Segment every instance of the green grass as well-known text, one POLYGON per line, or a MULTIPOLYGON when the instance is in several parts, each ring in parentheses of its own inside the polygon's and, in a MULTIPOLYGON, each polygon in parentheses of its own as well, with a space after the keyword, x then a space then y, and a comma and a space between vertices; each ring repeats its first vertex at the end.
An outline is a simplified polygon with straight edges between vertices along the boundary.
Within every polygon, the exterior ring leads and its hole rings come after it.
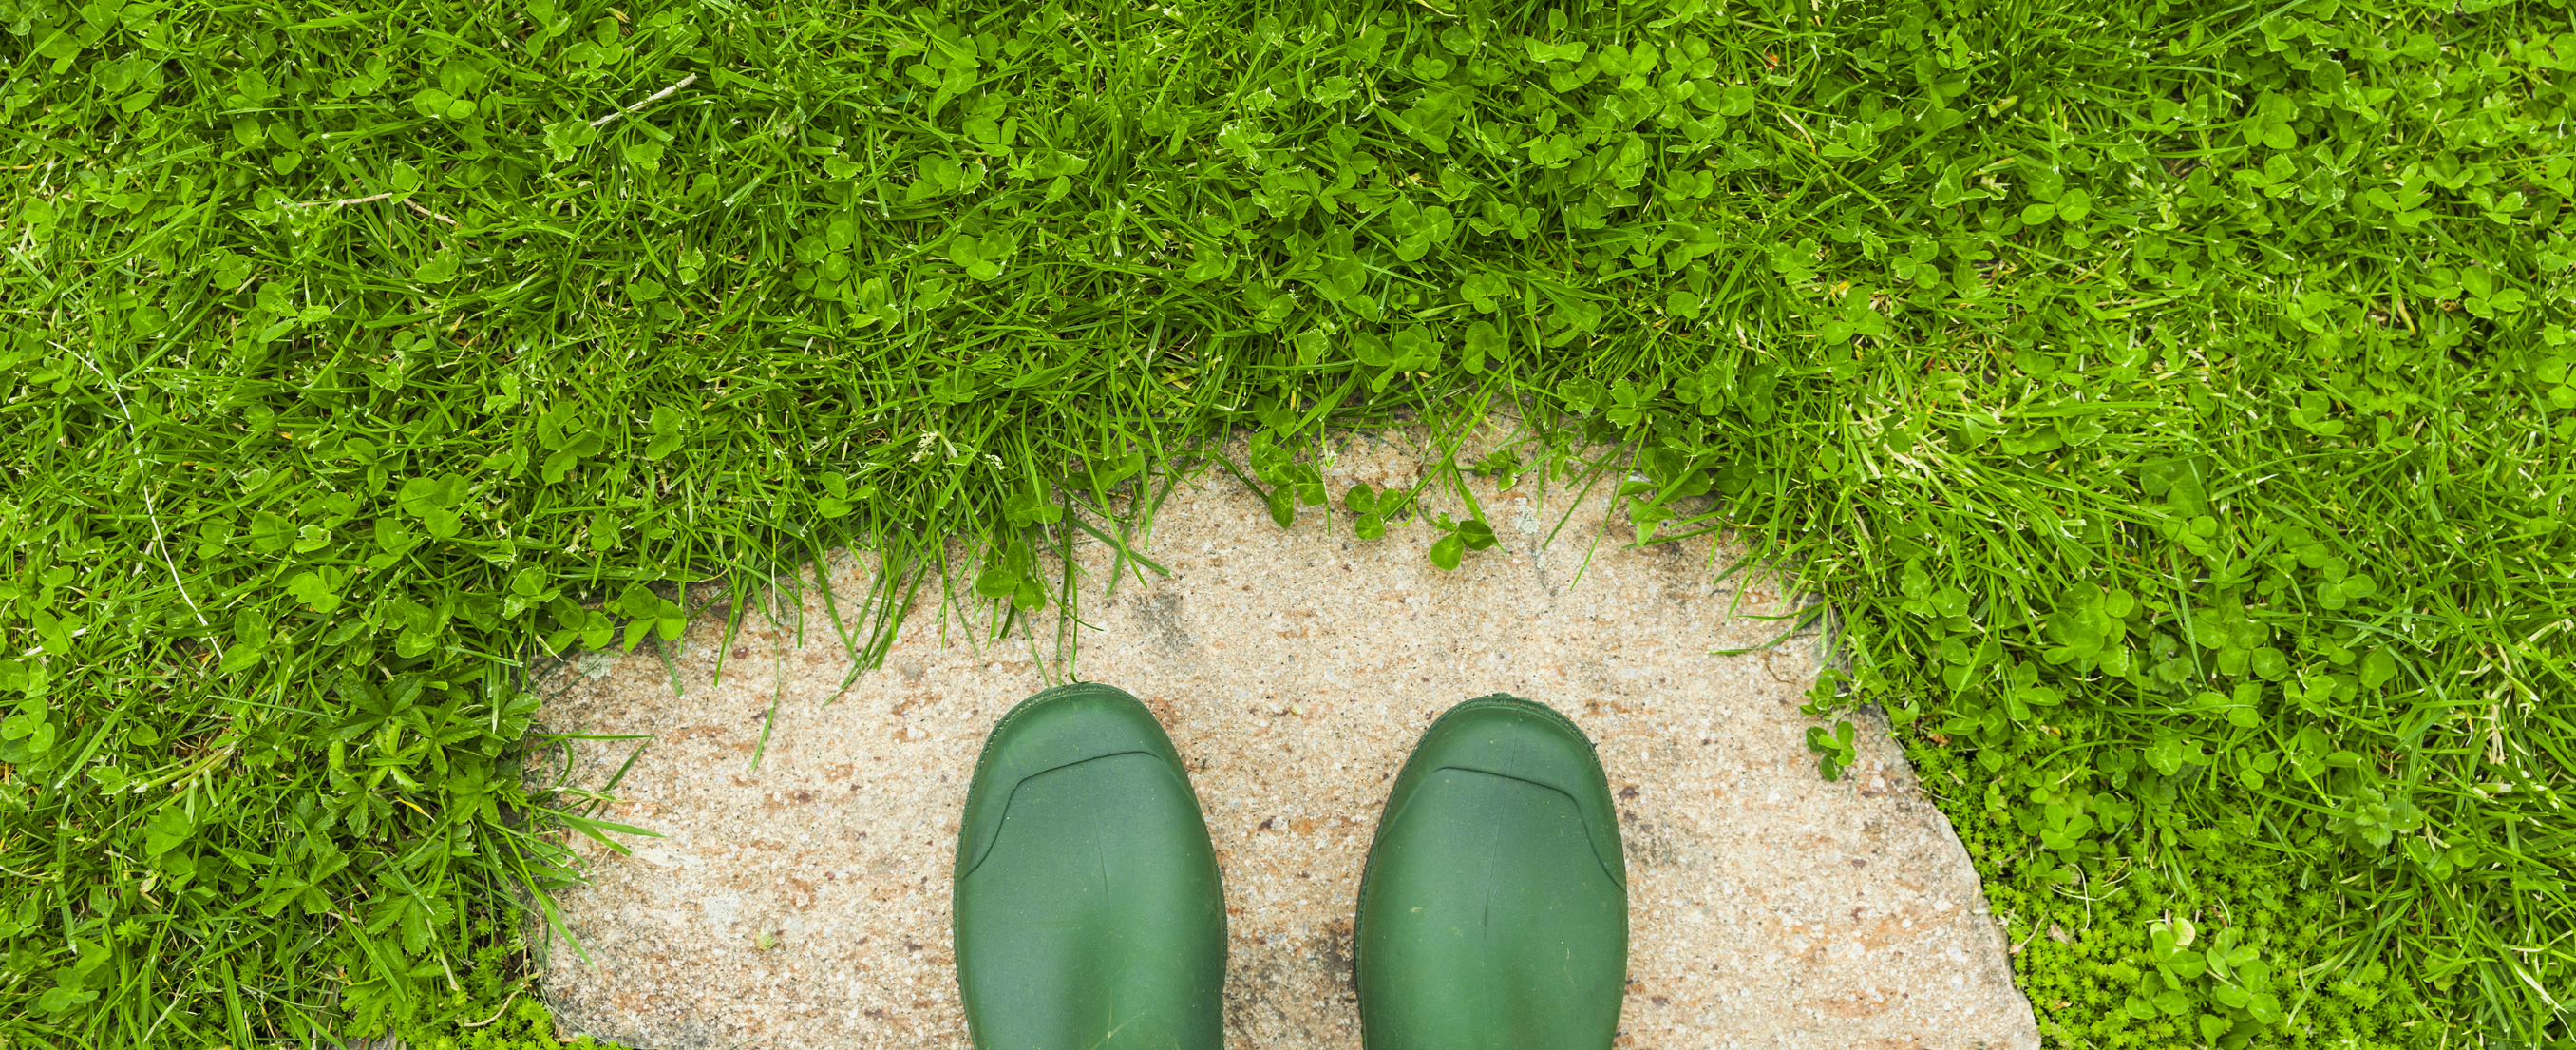
MULTIPOLYGON (((0 1, 0 533, 11 545, 0 583, 0 1032, 17 1046, 242 1046, 397 1029, 418 1045, 552 1045, 529 991, 520 904, 577 878, 562 831, 599 834, 603 785, 558 784, 526 672, 547 651, 636 645, 677 629, 679 583, 729 579, 737 625, 752 581, 848 541, 888 551, 898 589, 942 567, 942 536, 982 537, 975 596, 1039 614, 1057 598, 1033 554, 1131 514, 1229 427, 1271 434, 1247 470, 1284 514, 1329 493, 1306 471, 1321 427, 1509 409, 1625 448, 1630 512, 1665 538, 1725 526, 1791 559, 1833 607, 1850 668, 1812 710, 1881 704, 1978 861, 2052 1046, 2571 1046, 2576 968, 2572 470, 2569 107, 2576 23, 2565 3, 1672 3, 1519 8, 1479 2, 886 7, 687 3, 357 6, 0 1), (1714 518, 1667 517, 1695 493, 1720 496, 1714 518)), ((1438 483, 1349 522, 1442 560, 1479 556, 1475 510, 1438 483)), ((891 624, 839 623, 864 648, 891 624)))

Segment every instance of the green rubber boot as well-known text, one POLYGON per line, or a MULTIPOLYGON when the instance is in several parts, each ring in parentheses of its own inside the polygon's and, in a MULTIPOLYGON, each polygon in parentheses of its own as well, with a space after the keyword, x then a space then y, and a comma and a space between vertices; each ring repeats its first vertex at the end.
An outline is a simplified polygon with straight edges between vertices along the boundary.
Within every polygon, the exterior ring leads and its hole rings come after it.
POLYGON ((1628 929, 1622 848, 1606 777, 1588 739, 1570 720, 1543 704, 1498 694, 1461 702, 1439 718, 1425 733, 1388 794, 1365 872, 1357 905, 1355 971, 1366 1050, 1605 1050, 1612 1045, 1624 995, 1628 929))
POLYGON ((1019 704, 996 725, 984 746, 961 822, 953 889, 956 969, 972 1041, 979 1050, 1220 1050, 1227 918, 1210 836, 1183 766, 1157 719, 1131 695, 1103 684, 1079 684, 1047 690, 1019 704))

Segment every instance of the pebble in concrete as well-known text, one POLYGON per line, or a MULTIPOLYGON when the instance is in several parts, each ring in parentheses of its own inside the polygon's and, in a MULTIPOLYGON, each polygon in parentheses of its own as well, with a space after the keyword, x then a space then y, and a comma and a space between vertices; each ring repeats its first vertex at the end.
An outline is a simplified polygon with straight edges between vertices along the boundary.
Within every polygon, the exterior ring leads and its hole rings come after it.
MULTIPOLYGON (((1632 971, 1617 1046, 1674 1050, 1743 1047, 2037 1047, 2034 1022, 1964 849, 1875 717, 1864 717, 1860 763, 1838 783, 1819 779, 1798 708, 1818 669, 1812 636, 1740 656, 1709 653, 1772 642, 1790 605, 1775 583, 1748 572, 1719 579, 1733 550, 1709 537, 1640 549, 1606 498, 1616 477, 1591 487, 1526 474, 1512 490, 1467 478, 1501 542, 1446 573, 1425 562, 1430 527, 1397 525, 1373 542, 1308 507, 1286 532, 1226 473, 1182 481, 1154 519, 1147 554, 1171 573, 1106 586, 1113 552, 1096 542, 1076 549, 1081 599, 1073 672, 1130 690, 1157 712, 1191 769, 1225 875, 1231 939, 1226 1005, 1230 1048, 1358 1050, 1349 914, 1386 785, 1429 720, 1456 700, 1502 690, 1556 705, 1596 739, 1618 802, 1631 883, 1632 971)), ((933 581, 882 663, 842 691, 852 663, 813 587, 777 627, 751 614, 713 677, 724 625, 712 611, 693 622, 666 665, 653 650, 577 657, 547 681, 550 730, 655 736, 620 785, 611 818, 662 832, 624 857, 577 837, 595 884, 561 894, 563 914, 591 961, 552 937, 544 983, 563 1027, 642 1047, 967 1048, 951 955, 948 887, 956 822, 978 750, 995 717, 1062 676, 1052 617, 996 643, 982 615, 941 609, 933 581)), ((1330 486, 1411 484, 1423 460, 1378 434, 1334 436, 1330 486)), ((842 552, 826 563, 845 623, 863 606, 874 563, 842 552)), ((597 782, 623 762, 631 742, 577 743, 574 767, 597 782)))

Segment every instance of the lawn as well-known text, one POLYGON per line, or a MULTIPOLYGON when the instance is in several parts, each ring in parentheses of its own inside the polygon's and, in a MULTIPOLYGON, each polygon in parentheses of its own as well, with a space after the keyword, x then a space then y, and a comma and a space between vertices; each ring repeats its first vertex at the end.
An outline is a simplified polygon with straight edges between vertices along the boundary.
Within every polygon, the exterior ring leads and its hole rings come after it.
MULTIPOLYGON (((2576 19, 2564 2, 1662 2, 1511 7, 1470 0, 839 7, 729 0, 358 6, 0 0, 0 539, 0 1034, 16 1046, 247 1046, 395 1030, 419 1046, 555 1046, 522 932, 578 874, 563 835, 630 836, 601 816, 614 784, 561 784, 528 671, 569 648, 655 647, 683 621, 679 584, 723 578, 736 594, 844 542, 888 551, 901 588, 945 567, 943 537, 976 537, 972 600, 1061 613, 1034 552, 1117 533, 1228 430, 1260 435, 1243 472, 1283 518, 1472 560, 1485 526, 1454 484, 1354 497, 1310 473, 1323 428, 1509 411, 1544 424, 1543 445, 1617 442, 1616 462, 1457 463, 1458 468, 1604 471, 1650 540, 1721 528, 1801 569, 1848 658, 1810 711, 1880 705, 1977 861, 2051 1046, 2572 1046, 2576 1027, 2576 567, 2570 112, 2576 19)), ((1808 741, 1827 775, 1846 750, 1829 731, 1808 741)), ((893 625, 844 623, 859 646, 893 625)))

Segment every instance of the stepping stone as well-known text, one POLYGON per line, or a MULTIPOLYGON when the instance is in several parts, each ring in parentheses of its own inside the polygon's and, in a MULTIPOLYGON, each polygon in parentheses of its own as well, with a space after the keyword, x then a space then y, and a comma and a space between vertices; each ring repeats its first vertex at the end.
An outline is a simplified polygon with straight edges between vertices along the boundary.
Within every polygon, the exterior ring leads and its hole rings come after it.
MULTIPOLYGON (((589 961, 549 934, 543 981, 562 1028, 642 1048, 759 1046, 788 1050, 968 1047, 953 970, 949 884, 958 817, 981 744, 997 716, 1071 672, 1129 690, 1156 711, 1191 770, 1225 877, 1229 917, 1228 1046, 1274 1050, 1359 1050, 1351 971, 1351 910, 1386 788, 1425 726, 1457 700, 1499 691, 1550 703, 1595 739, 1619 805, 1631 898, 1630 980, 1617 1045, 1624 1048, 1817 1047, 2037 1047, 2035 1023, 1965 850, 1872 711, 1861 714, 1859 761, 1838 783, 1820 779, 1798 708, 1819 672, 1819 637, 1779 638, 1797 598, 1711 536, 1633 549, 1634 531, 1609 505, 1621 476, 1567 482, 1531 469, 1509 491, 1466 477, 1500 542, 1447 573, 1426 562, 1433 526, 1396 523, 1377 541, 1355 539, 1347 515, 1306 508, 1286 531, 1233 476, 1212 468, 1176 484, 1140 550, 1170 574, 1127 566, 1112 589, 1114 550, 1094 541, 1074 548, 1081 625, 1059 634, 1052 606, 995 641, 988 606, 941 602, 941 580, 925 583, 881 668, 858 675, 808 569, 800 606, 748 614, 715 678, 723 619, 702 614, 668 652, 581 654, 545 678, 543 720, 553 732, 652 735, 605 816, 660 832, 623 856, 576 836, 594 882, 559 898, 589 961)), ((1352 482, 1409 486, 1427 469, 1406 431, 1335 434, 1325 474, 1335 502, 1352 482)), ((874 561, 839 551, 825 563, 841 622, 862 633, 874 561)), ((637 742, 579 741, 570 756, 577 784, 601 784, 637 742)), ((1424 501, 1462 518, 1463 503, 1436 484, 1424 501)))

